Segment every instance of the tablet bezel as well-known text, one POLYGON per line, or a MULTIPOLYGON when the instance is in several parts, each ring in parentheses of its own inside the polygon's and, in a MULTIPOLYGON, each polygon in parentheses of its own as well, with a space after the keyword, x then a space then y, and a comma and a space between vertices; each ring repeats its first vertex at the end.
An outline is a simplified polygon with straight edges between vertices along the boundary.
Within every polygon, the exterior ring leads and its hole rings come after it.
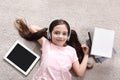
POLYGON ((18 70, 26 76, 28 75, 28 74, 35 65, 39 59, 40 57, 40 56, 36 54, 36 53, 31 50, 26 46, 18 40, 16 41, 15 42, 12 46, 8 51, 4 57, 4 61, 5 60, 18 70), (21 45, 23 47, 28 51, 33 54, 36 58, 33 62, 29 67, 27 70, 27 71, 22 70, 22 69, 10 60, 7 58, 10 54, 13 49, 17 46, 17 44, 21 45))

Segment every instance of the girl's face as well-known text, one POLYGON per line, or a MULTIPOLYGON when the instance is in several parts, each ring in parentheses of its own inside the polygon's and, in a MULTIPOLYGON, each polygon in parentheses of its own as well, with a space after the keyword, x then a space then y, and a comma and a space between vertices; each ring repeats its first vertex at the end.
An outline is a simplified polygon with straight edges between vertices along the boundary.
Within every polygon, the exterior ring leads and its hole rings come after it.
POLYGON ((58 25, 53 28, 52 35, 52 42, 56 45, 60 46, 64 46, 66 42, 68 35, 68 30, 66 26, 67 25, 61 24, 63 25, 58 25))

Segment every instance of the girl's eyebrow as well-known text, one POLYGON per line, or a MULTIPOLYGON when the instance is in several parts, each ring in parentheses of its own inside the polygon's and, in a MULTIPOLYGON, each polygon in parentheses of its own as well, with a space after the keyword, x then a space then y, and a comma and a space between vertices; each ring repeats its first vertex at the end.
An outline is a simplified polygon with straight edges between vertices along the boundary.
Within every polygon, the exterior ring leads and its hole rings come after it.
POLYGON ((65 33, 69 33, 66 31, 62 32, 65 33))

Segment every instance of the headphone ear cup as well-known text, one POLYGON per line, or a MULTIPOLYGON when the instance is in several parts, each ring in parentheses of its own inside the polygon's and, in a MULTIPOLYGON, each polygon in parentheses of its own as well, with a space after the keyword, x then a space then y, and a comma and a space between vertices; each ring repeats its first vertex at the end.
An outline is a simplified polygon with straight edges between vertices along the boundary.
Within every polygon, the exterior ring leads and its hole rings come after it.
POLYGON ((50 39, 51 39, 50 33, 48 31, 47 33, 47 38, 50 39))
POLYGON ((67 41, 69 41, 71 36, 71 29, 70 32, 68 36, 67 41))
POLYGON ((67 39, 68 42, 70 39, 70 34, 67 39))

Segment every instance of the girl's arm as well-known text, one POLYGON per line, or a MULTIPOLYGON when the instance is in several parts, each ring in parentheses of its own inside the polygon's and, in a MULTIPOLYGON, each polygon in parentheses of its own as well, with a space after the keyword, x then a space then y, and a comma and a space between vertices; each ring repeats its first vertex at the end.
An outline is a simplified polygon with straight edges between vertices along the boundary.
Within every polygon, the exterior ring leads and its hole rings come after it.
POLYGON ((82 47, 84 53, 84 57, 80 65, 78 61, 74 62, 72 66, 73 68, 73 69, 77 75, 81 77, 82 76, 84 75, 87 65, 88 59, 89 54, 88 56, 89 50, 89 49, 87 45, 85 44, 83 44, 82 47))
MULTIPOLYGON (((46 32, 47 30, 47 28, 43 28, 43 29, 38 26, 32 25, 30 27, 30 31, 34 34, 39 33, 40 34, 41 31, 41 34, 46 32)), ((40 45, 42 45, 42 39, 40 38, 37 40, 40 45)), ((39 35, 39 36, 40 36, 41 35, 39 35)), ((42 34, 42 36, 43 36, 43 35, 42 34)))

